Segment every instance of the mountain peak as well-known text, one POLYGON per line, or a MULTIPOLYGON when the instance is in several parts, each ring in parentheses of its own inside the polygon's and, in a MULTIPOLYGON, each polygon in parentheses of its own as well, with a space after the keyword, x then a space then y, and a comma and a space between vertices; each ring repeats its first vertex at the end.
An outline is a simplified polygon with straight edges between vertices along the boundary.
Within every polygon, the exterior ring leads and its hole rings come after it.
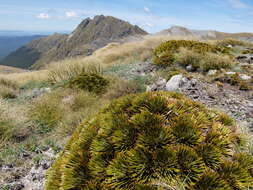
POLYGON ((47 63, 64 59, 68 57, 73 57, 83 55, 89 55, 96 50, 107 45, 108 43, 120 41, 124 39, 129 37, 134 36, 146 35, 148 33, 137 26, 111 16, 97 15, 93 19, 89 18, 84 19, 73 32, 69 35, 59 35, 55 34, 48 37, 37 40, 32 42, 26 46, 21 48, 12 54, 3 61, 3 64, 10 66, 14 65, 18 67, 25 68, 21 66, 23 65, 27 66, 31 66, 34 68, 38 68, 42 66, 47 63), (34 58, 33 60, 29 60, 29 56, 34 58), (31 51, 33 55, 31 56, 31 51))

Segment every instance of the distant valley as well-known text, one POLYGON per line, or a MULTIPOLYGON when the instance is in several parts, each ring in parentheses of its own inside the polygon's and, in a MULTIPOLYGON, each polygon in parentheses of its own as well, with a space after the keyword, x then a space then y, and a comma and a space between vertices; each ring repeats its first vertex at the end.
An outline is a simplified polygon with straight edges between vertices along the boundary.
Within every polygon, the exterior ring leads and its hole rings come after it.
POLYGON ((15 37, 15 34, 9 36, 6 35, 9 35, 5 32, 1 32, 0 30, 0 60, 2 59, 9 54, 22 46, 32 41, 33 40, 43 37, 42 35, 36 35, 18 36, 18 34, 17 32, 15 37))

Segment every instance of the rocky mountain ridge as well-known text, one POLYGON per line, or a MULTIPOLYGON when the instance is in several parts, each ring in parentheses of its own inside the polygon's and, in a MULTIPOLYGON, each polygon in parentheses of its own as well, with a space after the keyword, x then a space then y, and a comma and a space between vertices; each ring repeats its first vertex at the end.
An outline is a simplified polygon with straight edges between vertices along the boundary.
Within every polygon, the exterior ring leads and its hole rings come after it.
POLYGON ((96 16, 92 19, 88 18, 82 21, 79 25, 70 35, 56 34, 37 40, 33 41, 25 46, 10 54, 2 63, 3 65, 12 66, 23 68, 39 68, 46 64, 50 62, 64 59, 68 57, 72 57, 84 55, 89 55, 96 50, 107 45, 108 43, 116 41, 120 41, 126 38, 132 36, 145 35, 148 33, 143 30, 137 26, 132 25, 127 22, 110 16, 106 16, 100 15, 101 16, 96 16))

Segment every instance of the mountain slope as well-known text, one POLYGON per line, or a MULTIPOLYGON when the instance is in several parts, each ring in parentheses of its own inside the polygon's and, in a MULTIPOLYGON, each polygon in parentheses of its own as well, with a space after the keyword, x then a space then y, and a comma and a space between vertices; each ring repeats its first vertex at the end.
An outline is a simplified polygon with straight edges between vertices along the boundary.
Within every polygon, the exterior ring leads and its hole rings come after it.
POLYGON ((0 34, 0 59, 4 58, 6 56, 10 53, 14 51, 24 45, 32 41, 33 40, 37 39, 44 36, 39 35, 23 36, 1 36, 0 34))
POLYGON ((2 64, 10 66, 14 66, 24 68, 39 68, 43 66, 47 63, 54 61, 61 60, 68 57, 73 57, 83 55, 89 55, 93 52, 99 48, 106 46, 110 42, 118 41, 131 36, 141 35, 145 35, 148 33, 143 30, 137 26, 134 26, 129 23, 119 19, 109 16, 102 16, 95 16, 94 19, 87 18, 69 35, 63 35, 51 36, 37 40, 36 40, 12 53, 4 60, 3 60, 2 64))
POLYGON ((197 37, 203 39, 220 39, 233 38, 241 40, 252 41, 253 41, 253 33, 228 33, 220 32, 213 30, 194 30, 179 26, 172 26, 171 28, 164 30, 156 34, 161 35, 180 36, 184 36, 197 37))
POLYGON ((32 65, 45 53, 50 49, 58 45, 66 36, 67 35, 59 34, 55 34, 50 36, 34 40, 28 44, 18 49, 10 54, 4 59, 3 58, 2 65, 3 65, 21 68, 25 69, 30 67, 32 65))

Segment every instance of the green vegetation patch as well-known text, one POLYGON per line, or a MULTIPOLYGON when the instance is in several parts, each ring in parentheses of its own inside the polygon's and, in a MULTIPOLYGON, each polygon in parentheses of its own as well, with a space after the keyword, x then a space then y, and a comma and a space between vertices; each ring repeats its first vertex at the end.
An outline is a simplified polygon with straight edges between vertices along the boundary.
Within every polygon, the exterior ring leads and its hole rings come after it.
POLYGON ((229 56, 225 55, 221 55, 213 53, 209 53, 203 54, 195 52, 191 50, 183 49, 181 49, 174 57, 176 63, 177 63, 184 67, 191 65, 193 70, 195 71, 198 70, 205 72, 212 70, 227 69, 232 68, 235 64, 235 63, 229 56))
POLYGON ((85 122, 77 128, 61 154, 47 174, 46 190, 53 190, 62 189, 66 190, 101 189, 113 190, 152 189, 165 189, 169 186, 173 188, 176 181, 183 181, 182 188, 187 189, 206 189, 210 187, 221 190, 225 189, 234 190, 252 188, 252 171, 253 167, 252 156, 245 153, 235 152, 243 149, 243 138, 237 133, 235 123, 227 116, 207 109, 201 104, 192 101, 177 93, 155 92, 127 96, 114 101, 91 120, 85 122))
POLYGON ((108 85, 109 85, 109 81, 103 77, 97 74, 88 74, 85 73, 81 74, 69 82, 70 86, 79 88, 80 89, 84 90, 98 94, 104 93, 105 92, 108 85))
POLYGON ((220 46, 234 46, 232 47, 236 46, 240 46, 251 47, 253 48, 253 44, 249 42, 235 39, 223 39, 225 40, 218 41, 216 44, 220 46))
POLYGON ((175 58, 174 56, 181 48, 185 48, 189 50, 191 50, 202 55, 208 53, 227 53, 229 52, 229 48, 221 46, 216 45, 212 45, 207 43, 197 41, 185 40, 173 40, 163 43, 154 50, 154 63, 159 65, 163 65, 165 66, 170 65, 174 62, 175 58))

